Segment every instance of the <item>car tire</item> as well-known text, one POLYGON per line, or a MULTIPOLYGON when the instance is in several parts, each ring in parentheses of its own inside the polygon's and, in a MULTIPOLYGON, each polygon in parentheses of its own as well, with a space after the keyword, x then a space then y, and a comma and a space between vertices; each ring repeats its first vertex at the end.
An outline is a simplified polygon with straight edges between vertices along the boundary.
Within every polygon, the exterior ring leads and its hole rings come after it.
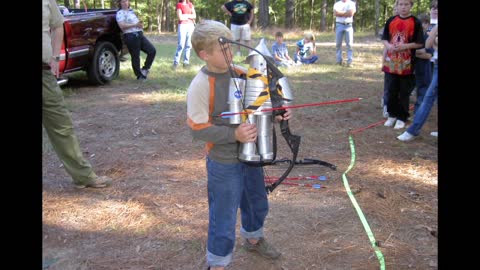
POLYGON ((103 41, 98 43, 95 47, 94 53, 89 66, 87 69, 88 79, 94 84, 98 85, 102 85, 111 81, 117 77, 119 73, 120 63, 117 50, 111 42, 107 42, 103 41))

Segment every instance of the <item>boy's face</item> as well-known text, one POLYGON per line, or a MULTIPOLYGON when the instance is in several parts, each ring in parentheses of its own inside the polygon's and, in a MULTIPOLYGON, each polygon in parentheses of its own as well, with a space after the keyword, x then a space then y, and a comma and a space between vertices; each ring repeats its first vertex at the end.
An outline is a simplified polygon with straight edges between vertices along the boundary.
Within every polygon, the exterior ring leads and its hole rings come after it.
POLYGON ((399 0, 397 5, 397 9, 398 13, 401 17, 406 17, 410 15, 410 11, 412 7, 410 0, 399 0))
POLYGON ((277 43, 283 43, 283 37, 281 36, 276 36, 276 39, 277 43))
POLYGON ((432 7, 430 10, 431 19, 438 19, 438 7, 432 7))
POLYGON ((429 22, 422 22, 422 26, 424 31, 428 31, 427 30, 430 24, 429 22))
POLYGON ((232 53, 230 44, 227 44, 222 47, 226 48, 226 57, 224 54, 219 43, 215 43, 213 49, 209 52, 206 50, 202 50, 200 53, 202 58, 206 63, 208 70, 212 72, 219 73, 223 73, 227 71, 232 62, 232 53))

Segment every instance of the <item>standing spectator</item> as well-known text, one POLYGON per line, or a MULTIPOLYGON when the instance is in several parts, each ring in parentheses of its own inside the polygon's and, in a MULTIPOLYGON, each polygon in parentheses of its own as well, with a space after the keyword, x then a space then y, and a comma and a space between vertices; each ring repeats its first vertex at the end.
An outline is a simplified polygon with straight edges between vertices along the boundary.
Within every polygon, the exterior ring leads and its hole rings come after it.
MULTIPOLYGON (((421 104, 432 79, 432 71, 431 60, 434 50, 431 48, 421 48, 416 50, 415 55, 415 69, 416 91, 417 96, 414 108, 414 114, 417 112, 418 108, 421 104)), ((424 13, 419 15, 418 17, 422 24, 423 29, 424 33, 424 41, 428 38, 428 31, 430 24, 430 19, 429 15, 424 13)))
POLYGON ((415 85, 415 78, 413 74, 415 49, 419 48, 423 46, 423 35, 421 22, 415 17, 410 12, 413 5, 413 0, 397 0, 397 10, 399 14, 388 19, 385 25, 382 37, 383 43, 387 50, 387 54, 385 60, 382 70, 385 74, 385 78, 388 79, 388 89, 389 97, 387 107, 389 116, 384 125, 390 127, 394 125, 394 129, 401 129, 405 127, 405 123, 409 116, 409 101, 410 95, 415 85))
MULTIPOLYGON (((275 259, 281 255, 264 237, 264 224, 269 208, 262 167, 242 162, 238 159, 240 143, 254 142, 257 137, 257 129, 254 123, 230 124, 229 119, 218 117, 211 117, 229 109, 228 100, 229 85, 232 75, 237 76, 241 74, 231 74, 228 69, 232 64, 232 53, 229 46, 221 47, 218 41, 218 37, 232 38, 232 32, 222 23, 210 20, 204 20, 197 25, 192 35, 192 45, 199 58, 207 63, 193 79, 187 91, 187 122, 190 128, 194 139, 205 141, 207 154, 206 158, 209 217, 206 257, 210 270, 222 270, 229 265, 232 260, 236 237, 237 212, 240 207, 241 224, 240 231, 241 236, 245 238, 244 247, 247 251, 255 251, 268 258, 275 259)), ((289 120, 292 112, 288 109, 283 116, 276 116, 276 120, 289 120)))
MULTIPOLYGON (((390 78, 391 77, 387 77, 386 73, 384 73, 384 91, 382 100, 381 104, 383 108, 383 116, 384 118, 388 118, 388 111, 387 106, 389 93, 388 92, 388 87, 389 83, 388 78, 390 78)), ((387 52, 387 50, 388 49, 384 48, 382 56, 382 69, 384 64, 386 58, 387 52)), ((397 2, 395 2, 393 8, 393 16, 398 15, 397 6, 397 2)))
POLYGON ((193 32, 195 24, 196 14, 194 6, 190 0, 179 0, 176 6, 176 13, 179 21, 178 24, 178 36, 177 49, 174 58, 172 67, 175 71, 179 63, 183 52, 185 49, 184 56, 183 67, 188 67, 190 58, 191 50, 191 36, 193 32))
POLYGON ((294 59, 295 63, 300 64, 311 64, 315 63, 318 59, 318 55, 317 57, 316 53, 315 36, 311 33, 306 33, 308 34, 305 34, 304 38, 300 40, 296 43, 296 52, 294 56, 294 59))
POLYGON ((283 39, 283 33, 281 32, 276 32, 275 36, 276 40, 277 41, 273 43, 272 48, 272 53, 276 65, 279 66, 289 67, 295 65, 295 63, 291 58, 288 53, 288 49, 283 39))
POLYGON ((345 41, 347 52, 347 67, 352 67, 353 55, 352 45, 353 43, 353 17, 356 11, 356 7, 354 2, 350 0, 339 0, 334 4, 333 8, 336 19, 335 30, 336 28, 336 63, 341 66, 343 61, 342 56, 342 42, 345 37, 345 41))
POLYGON ((117 11, 116 18, 118 24, 123 33, 123 38, 131 56, 131 60, 132 68, 137 79, 138 80, 146 80, 150 69, 156 54, 156 49, 144 35, 143 32, 143 25, 135 13, 130 7, 129 0, 118 0, 119 10, 117 11), (147 54, 146 59, 142 68, 140 68, 140 54, 141 50, 147 54))
POLYGON ((52 147, 63 164, 68 174, 72 177, 75 187, 80 189, 87 188, 101 188, 109 186, 112 180, 106 176, 98 177, 93 170, 91 164, 83 157, 78 140, 74 132, 72 119, 70 113, 66 107, 62 91, 58 85, 56 78, 59 74, 59 69, 60 51, 63 40, 63 25, 64 19, 58 8, 55 0, 42 0, 42 60, 43 64, 42 79, 42 123, 50 140, 52 147))
MULTIPOLYGON (((426 93, 422 103, 419 108, 414 118, 413 123, 406 131, 396 138, 402 141, 409 141, 413 139, 420 134, 421 129, 425 123, 430 113, 436 98, 438 94, 438 23, 430 32, 426 42, 426 48, 434 48, 434 56, 433 56, 435 63, 433 71, 433 75, 431 83, 426 93)), ((432 132, 431 135, 434 136, 438 136, 438 132, 432 132)))
MULTIPOLYGON (((251 36, 251 32, 250 25, 253 20, 254 16, 254 6, 246 0, 232 0, 228 2, 221 6, 221 8, 225 13, 231 17, 230 21, 231 25, 231 30, 233 34, 233 39, 238 42, 240 42, 250 47, 251 36)), ((237 44, 237 56, 241 56, 241 46, 237 44)))
POLYGON ((431 25, 429 29, 427 30, 430 31, 437 23, 438 25, 438 2, 437 0, 433 0, 430 5, 430 25, 431 25))

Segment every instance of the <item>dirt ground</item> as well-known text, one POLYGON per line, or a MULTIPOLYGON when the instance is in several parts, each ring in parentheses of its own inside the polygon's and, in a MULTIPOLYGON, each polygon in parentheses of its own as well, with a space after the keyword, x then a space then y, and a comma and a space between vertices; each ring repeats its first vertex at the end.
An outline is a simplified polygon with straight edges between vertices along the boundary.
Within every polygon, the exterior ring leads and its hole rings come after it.
MULTIPOLYGON (((298 75, 293 71, 286 74, 297 97, 295 104, 362 97, 360 102, 297 109, 290 123, 292 132, 303 136, 298 159, 313 158, 336 164, 337 170, 318 165, 297 165, 289 177, 317 175, 326 177, 326 181, 310 180, 288 180, 289 183, 316 183, 325 187, 320 189, 282 184, 269 194, 270 210, 265 227, 266 236, 283 254, 278 260, 270 260, 243 250, 239 236, 230 269, 268 269, 275 270, 318 269, 380 269, 380 263, 345 186, 349 186, 385 260, 385 269, 437 269, 437 217, 438 209, 437 192, 438 158, 437 139, 428 134, 437 130, 437 110, 436 105, 419 138, 406 144, 395 139, 401 132, 380 124, 353 134, 349 142, 349 131, 363 128, 382 121, 380 102, 383 86, 383 75, 378 68, 379 58, 367 57, 373 51, 381 51, 380 43, 374 41, 355 44, 355 55, 362 64, 347 70, 333 65, 334 44, 319 44, 319 48, 330 51, 320 61, 321 71, 298 75)), ((175 97, 160 91, 162 86, 125 79, 119 79, 105 86, 93 87, 79 80, 70 83, 73 91, 65 98, 72 111, 76 132, 85 155, 100 175, 107 174, 115 180, 111 188, 95 190, 76 190, 45 137, 43 152, 43 253, 43 269, 67 270, 80 269, 108 270, 117 269, 205 269, 205 251, 208 221, 204 152, 202 142, 193 142, 186 124, 184 96, 175 97)), ((265 166, 266 175, 273 177, 281 175, 287 165, 265 166)), ((279 137, 279 158, 291 158, 284 146, 283 138, 279 137)))

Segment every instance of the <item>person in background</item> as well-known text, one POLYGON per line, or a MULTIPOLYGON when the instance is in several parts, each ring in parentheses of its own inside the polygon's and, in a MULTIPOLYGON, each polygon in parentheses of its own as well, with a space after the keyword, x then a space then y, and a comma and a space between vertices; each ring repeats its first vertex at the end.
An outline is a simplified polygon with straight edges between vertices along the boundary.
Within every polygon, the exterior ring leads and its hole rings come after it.
POLYGON ((178 20, 178 36, 177 47, 175 55, 173 61, 173 65, 172 67, 175 71, 181 59, 182 53, 184 50, 184 56, 183 67, 188 67, 190 59, 191 49, 191 36, 193 32, 195 25, 196 14, 194 6, 190 0, 179 0, 176 6, 176 12, 178 20))
POLYGON ((430 5, 430 26, 428 30, 426 31, 429 32, 437 23, 438 25, 438 2, 437 0, 433 0, 430 5))
POLYGON ((153 63, 156 53, 156 49, 144 35, 143 32, 143 25, 135 13, 130 7, 129 0, 118 0, 119 10, 117 11, 116 18, 118 24, 123 33, 124 41, 131 56, 131 60, 132 68, 137 79, 138 80, 146 80, 150 69, 153 63), (143 67, 140 69, 140 54, 141 50, 147 54, 143 67))
MULTIPOLYGON (((382 114, 384 118, 388 118, 388 111, 387 106, 389 93, 388 92, 388 87, 389 83, 388 79, 391 78, 385 74, 387 73, 384 73, 384 90, 383 97, 381 103, 382 109, 383 107, 383 112, 382 114)), ((382 69, 386 58, 387 53, 387 49, 385 48, 384 48, 382 56, 382 69)), ((397 2, 396 1, 393 7, 393 16, 394 16, 398 15, 397 6, 396 7, 397 2)))
MULTIPOLYGON (((434 65, 432 81, 431 82, 423 100, 423 101, 414 117, 413 124, 409 126, 407 130, 399 136, 397 138, 398 140, 403 141, 410 141, 417 137, 420 133, 421 129, 427 120, 432 108, 435 101, 438 95, 438 22, 430 32, 425 45, 426 48, 432 48, 433 46, 434 52, 434 57, 433 55, 435 65, 434 65)), ((432 132, 431 135, 436 137, 438 136, 438 132, 432 132)))
POLYGON ((83 157, 78 140, 74 132, 73 122, 70 113, 66 107, 62 91, 58 85, 56 77, 59 75, 59 69, 60 51, 63 40, 63 25, 64 19, 57 5, 55 0, 42 0, 42 110, 42 123, 49 138, 52 146, 67 172, 73 178, 74 186, 79 189, 88 188, 103 188, 109 186, 113 180, 107 176, 97 176, 92 168, 91 164, 83 157))
POLYGON ((339 0, 334 4, 333 8, 334 14, 336 18, 335 30, 336 34, 336 64, 342 65, 343 61, 342 56, 342 42, 345 37, 345 41, 347 52, 347 62, 346 67, 352 67, 353 55, 352 45, 353 43, 353 17, 356 11, 356 6, 354 1, 348 0, 339 0))
MULTIPOLYGON (((250 25, 253 20, 254 16, 254 6, 249 2, 245 0, 231 0, 220 7, 227 15, 231 17, 230 22, 234 41, 240 42, 245 45, 250 46, 251 36, 251 32, 250 25)), ((241 46, 237 44, 237 56, 241 56, 241 46)))
MULTIPOLYGON (((229 69, 232 64, 232 56, 231 47, 227 45, 224 52, 218 41, 219 37, 232 38, 232 32, 222 23, 210 20, 205 20, 198 23, 192 35, 192 45, 198 57, 206 63, 192 80, 187 91, 187 123, 194 139, 206 142, 206 151, 207 185, 209 213, 208 236, 206 254, 208 269, 215 270, 224 270, 232 260, 236 237, 237 212, 240 207, 241 224, 240 233, 245 240, 243 247, 248 251, 254 251, 267 258, 276 259, 281 255, 264 237, 264 224, 269 208, 262 167, 242 162, 238 159, 240 143, 256 142, 257 136, 257 129, 254 123, 230 124, 230 120, 219 117, 212 117, 228 110, 228 102, 229 86, 232 75, 229 69)), ((276 116, 275 120, 279 121, 291 119, 291 112, 288 108, 283 116, 276 116)), ((237 77, 241 74, 232 74, 237 77)))
POLYGON ((294 59, 295 63, 300 64, 311 64, 315 63, 318 59, 318 57, 316 54, 315 36, 311 33, 306 33, 308 34, 305 34, 304 38, 300 40, 296 43, 296 52, 294 56, 294 59))
POLYGON ((288 49, 283 39, 283 33, 281 32, 276 32, 275 36, 276 42, 273 43, 272 48, 272 54, 274 58, 275 64, 275 65, 280 66, 288 67, 296 65, 295 63, 291 58, 288 53, 288 49))
POLYGON ((396 6, 399 14, 388 19, 385 25, 382 37, 383 44, 387 50, 387 54, 384 61, 382 71, 385 72, 385 76, 388 81, 388 89, 389 97, 387 107, 389 116, 383 126, 389 127, 394 126, 394 129, 400 129, 405 128, 406 122, 409 116, 409 99, 415 85, 414 68, 414 62, 415 50, 423 46, 423 34, 421 22, 411 14, 411 9, 413 5, 413 0, 397 0, 396 6))
MULTIPOLYGON (((421 104, 432 79, 432 71, 431 60, 434 50, 431 48, 428 49, 424 47, 415 51, 415 68, 416 92, 416 101, 414 105, 414 114, 416 114, 418 108, 421 104)), ((430 21, 429 15, 424 13, 419 15, 418 18, 421 21, 424 33, 424 37, 425 41, 428 37, 428 33, 427 30, 429 29, 430 21)))

